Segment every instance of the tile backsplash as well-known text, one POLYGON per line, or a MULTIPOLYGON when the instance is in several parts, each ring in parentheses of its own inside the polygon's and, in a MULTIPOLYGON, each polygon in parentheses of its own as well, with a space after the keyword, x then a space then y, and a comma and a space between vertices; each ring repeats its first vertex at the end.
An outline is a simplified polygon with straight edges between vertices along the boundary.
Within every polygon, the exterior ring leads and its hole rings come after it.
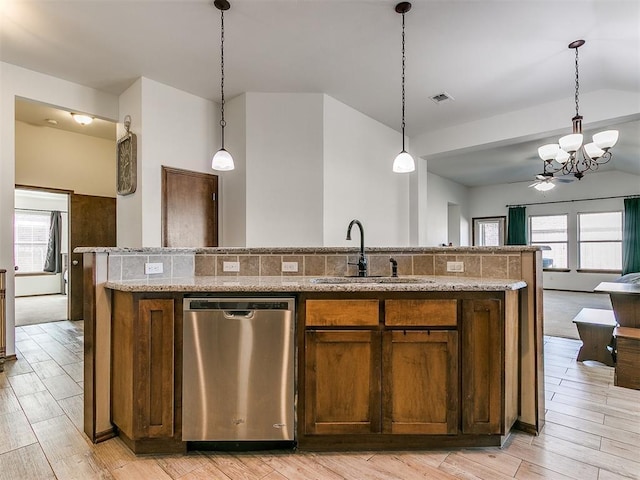
MULTIPOLYGON (((150 280, 160 278, 182 278, 196 276, 329 276, 356 275, 358 254, 340 249, 323 248, 318 251, 311 249, 284 249, 280 252, 276 250, 246 249, 214 251, 210 250, 187 252, 110 252, 108 260, 108 276, 110 280, 150 280), (145 263, 162 264, 162 274, 145 274, 145 263), (228 261, 239 271, 225 271, 224 267, 228 261), (283 271, 283 261, 288 266, 290 271, 283 271)), ((391 257, 397 262, 399 275, 428 275, 517 279, 521 279, 521 251, 510 249, 485 250, 457 248, 452 250, 440 249, 434 251, 415 249, 410 251, 389 249, 367 253, 369 275, 384 276, 391 275, 391 257), (447 272, 447 262, 463 262, 463 272, 447 272)))

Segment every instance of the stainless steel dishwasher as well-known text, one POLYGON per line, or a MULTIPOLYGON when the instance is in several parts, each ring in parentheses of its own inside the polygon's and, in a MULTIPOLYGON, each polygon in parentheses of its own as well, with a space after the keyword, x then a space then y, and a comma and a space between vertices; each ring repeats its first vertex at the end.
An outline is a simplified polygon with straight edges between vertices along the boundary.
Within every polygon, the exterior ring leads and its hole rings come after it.
POLYGON ((295 300, 291 298, 229 298, 185 298, 184 303, 183 342, 183 370, 182 441, 236 442, 241 441, 294 441, 294 348, 295 300))

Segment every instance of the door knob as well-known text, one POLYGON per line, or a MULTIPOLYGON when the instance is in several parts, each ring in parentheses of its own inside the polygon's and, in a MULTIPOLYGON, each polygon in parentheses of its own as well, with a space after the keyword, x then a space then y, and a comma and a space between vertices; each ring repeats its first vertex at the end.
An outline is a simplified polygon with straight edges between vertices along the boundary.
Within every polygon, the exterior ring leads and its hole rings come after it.
POLYGON ((72 263, 72 265, 76 266, 79 263, 78 260, 73 260, 72 263))

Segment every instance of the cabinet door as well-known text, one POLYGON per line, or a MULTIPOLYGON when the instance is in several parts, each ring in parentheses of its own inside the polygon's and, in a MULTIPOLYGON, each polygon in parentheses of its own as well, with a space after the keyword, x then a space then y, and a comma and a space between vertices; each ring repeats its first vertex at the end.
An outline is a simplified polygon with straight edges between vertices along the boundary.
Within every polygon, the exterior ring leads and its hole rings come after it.
POLYGON ((456 434, 458 430, 458 331, 386 331, 383 338, 383 433, 408 434, 456 434))
POLYGON ((135 415, 134 422, 135 438, 173 437, 174 431, 174 299, 140 299, 139 304, 139 314, 134 343, 137 347, 134 379, 134 407, 135 415))
POLYGON ((501 421, 503 408, 503 380, 504 376, 503 347, 503 325, 500 299, 472 300, 463 300, 461 360, 462 380, 462 433, 477 434, 503 434, 503 422, 501 421))
POLYGON ((307 331, 305 341, 305 434, 340 434, 371 433, 380 432, 380 333, 372 331, 307 331))

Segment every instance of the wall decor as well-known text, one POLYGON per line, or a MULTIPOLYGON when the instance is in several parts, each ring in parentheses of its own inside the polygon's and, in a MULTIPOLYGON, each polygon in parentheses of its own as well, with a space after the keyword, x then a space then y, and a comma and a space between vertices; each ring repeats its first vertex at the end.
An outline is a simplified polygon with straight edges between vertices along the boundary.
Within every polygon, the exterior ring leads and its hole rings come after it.
POLYGON ((131 121, 131 117, 127 114, 124 119, 124 124, 126 131, 125 135, 117 141, 117 193, 120 195, 128 195, 136 192, 137 180, 137 139, 135 134, 131 133, 130 129, 131 121))

